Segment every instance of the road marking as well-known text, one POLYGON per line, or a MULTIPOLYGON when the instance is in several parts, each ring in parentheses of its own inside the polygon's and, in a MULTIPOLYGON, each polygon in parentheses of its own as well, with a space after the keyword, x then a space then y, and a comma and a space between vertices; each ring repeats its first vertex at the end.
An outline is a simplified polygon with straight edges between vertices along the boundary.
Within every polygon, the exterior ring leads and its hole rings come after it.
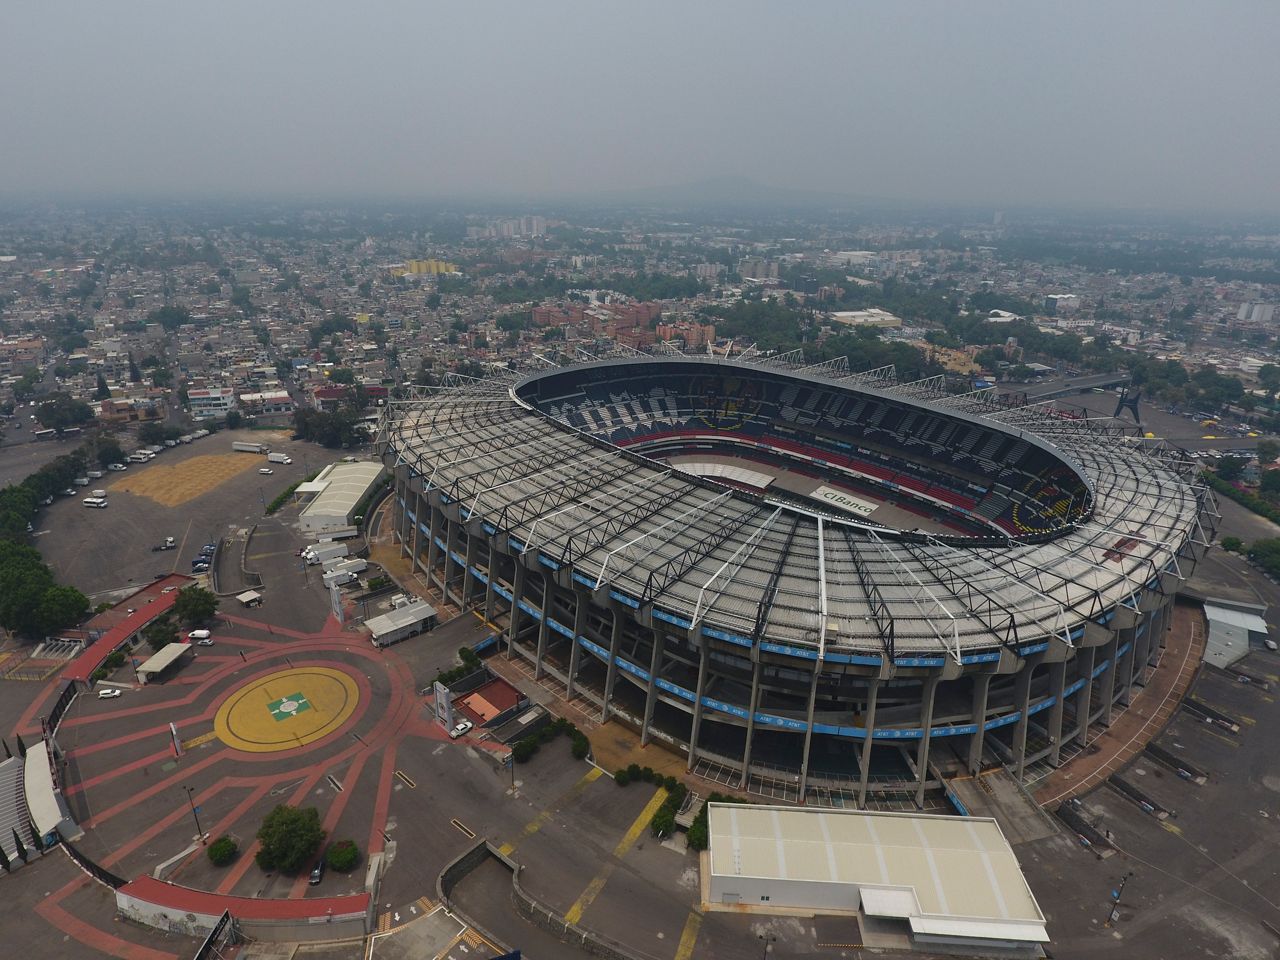
POLYGON ((1181 836, 1183 832, 1178 826, 1165 820, 1166 821, 1160 821, 1160 826, 1164 829, 1176 835, 1181 836))
POLYGON ((409 787, 412 788, 416 788, 416 782, 410 778, 400 770, 395 770, 394 775, 409 787))
POLYGON ((614 860, 608 861, 575 902, 565 914, 566 922, 576 925, 581 919, 583 913, 599 895, 617 865, 616 861, 624 857, 650 823, 654 815, 666 799, 668 792, 660 786, 628 829, 613 851, 614 860))
POLYGON ((202 745, 216 738, 217 734, 213 731, 208 732, 197 736, 188 740, 182 741, 182 748, 186 750, 202 745))
POLYGON ((557 810, 578 798, 590 784, 599 779, 604 772, 599 768, 593 767, 581 779, 524 826, 515 841, 502 844, 498 849, 501 854, 508 857, 517 845, 540 830, 546 825, 557 810))
POLYGON ((456 818, 449 822, 467 836, 470 839, 475 839, 476 834, 456 818))
POLYGON ((688 960, 692 957, 702 920, 702 916, 695 911, 690 911, 681 936, 674 960, 688 960))
POLYGON ((331 775, 327 775, 326 778, 329 783, 336 792, 343 792, 343 787, 340 781, 331 775))

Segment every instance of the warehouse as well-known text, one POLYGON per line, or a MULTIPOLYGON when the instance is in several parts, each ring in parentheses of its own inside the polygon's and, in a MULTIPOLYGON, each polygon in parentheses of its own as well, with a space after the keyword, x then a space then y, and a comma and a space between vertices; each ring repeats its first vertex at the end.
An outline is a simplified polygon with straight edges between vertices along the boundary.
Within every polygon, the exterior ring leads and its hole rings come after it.
POLYGON ((436 609, 425 601, 420 600, 392 610, 385 614, 369 619, 366 624, 372 632, 373 646, 382 647, 396 643, 434 627, 436 618, 436 609))
POLYGON ((358 461, 334 463, 327 467, 312 481, 299 485, 296 491, 299 495, 314 494, 313 499, 301 510, 300 521, 303 532, 314 534, 347 527, 352 524, 357 508, 368 495, 375 490, 385 473, 383 466, 377 462, 358 461))
POLYGON ((709 909, 763 906, 774 912, 793 910, 798 915, 857 913, 867 946, 907 941, 922 949, 1006 956, 1040 956, 1040 944, 1049 942, 1044 919, 1011 848, 993 819, 829 809, 714 804, 708 804, 709 854, 704 863, 709 909))

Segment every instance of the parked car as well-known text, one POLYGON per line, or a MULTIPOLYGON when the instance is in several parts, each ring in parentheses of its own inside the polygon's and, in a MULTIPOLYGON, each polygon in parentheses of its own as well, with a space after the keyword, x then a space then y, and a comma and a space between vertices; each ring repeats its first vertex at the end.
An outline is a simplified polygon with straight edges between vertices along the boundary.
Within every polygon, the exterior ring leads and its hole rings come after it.
POLYGON ((454 727, 450 732, 450 738, 456 739, 466 734, 473 729, 473 723, 467 720, 463 720, 454 727))
POLYGON ((127 465, 117 462, 109 464, 107 470, 115 472, 122 472, 127 470, 127 465))
POLYGON ((114 688, 109 688, 105 689, 99 690, 97 695, 98 699, 113 699, 121 696, 121 690, 114 688))
POLYGON ((207 629, 198 629, 188 632, 188 639, 196 641, 207 640, 211 639, 211 632, 207 629))
POLYGON ((267 468, 259 468, 258 472, 262 475, 272 475, 274 471, 270 468, 267 468))
POLYGON ((320 884, 323 878, 325 870, 325 862, 323 852, 321 858, 316 864, 312 870, 309 877, 309 884, 314 886, 320 884))

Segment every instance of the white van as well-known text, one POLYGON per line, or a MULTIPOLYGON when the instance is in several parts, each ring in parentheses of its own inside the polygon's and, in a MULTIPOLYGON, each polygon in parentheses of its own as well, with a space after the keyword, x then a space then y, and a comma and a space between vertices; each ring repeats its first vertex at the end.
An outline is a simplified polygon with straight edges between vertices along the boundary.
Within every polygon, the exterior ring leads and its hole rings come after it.
POLYGON ((88 497, 82 501, 85 506, 91 508, 108 508, 108 502, 105 498, 99 497, 88 497))
POLYGON ((188 637, 189 640, 208 640, 211 636, 211 632, 206 629, 197 629, 189 632, 188 637))

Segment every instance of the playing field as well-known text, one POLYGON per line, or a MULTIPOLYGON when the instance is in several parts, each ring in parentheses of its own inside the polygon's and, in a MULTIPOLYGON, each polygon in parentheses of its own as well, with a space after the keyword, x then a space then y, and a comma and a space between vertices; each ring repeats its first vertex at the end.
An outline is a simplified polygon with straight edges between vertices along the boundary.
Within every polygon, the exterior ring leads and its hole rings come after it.
POLYGON ((125 492, 141 496, 168 507, 178 506, 212 491, 231 478, 261 465, 262 459, 240 452, 197 456, 172 465, 150 464, 119 479, 109 487, 111 492, 125 492))

